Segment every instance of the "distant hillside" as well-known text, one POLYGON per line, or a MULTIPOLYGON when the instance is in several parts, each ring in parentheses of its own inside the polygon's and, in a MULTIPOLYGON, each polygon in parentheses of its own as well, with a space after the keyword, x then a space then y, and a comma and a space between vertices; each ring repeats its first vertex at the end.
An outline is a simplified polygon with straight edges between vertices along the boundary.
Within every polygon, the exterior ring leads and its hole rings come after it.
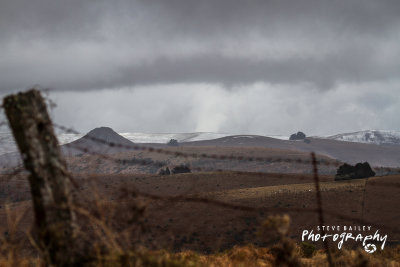
MULTIPOLYGON (((13 136, 11 132, 0 132, 0 155, 2 155, 8 153, 13 153, 17 151, 16 143, 15 142, 13 136)), ((82 137, 84 135, 82 134, 62 133, 61 134, 57 134, 57 136, 58 140, 61 145, 72 142, 82 137)))
POLYGON ((62 146, 63 153, 67 155, 72 155, 83 154, 85 149, 93 153, 99 153, 103 154, 108 153, 115 153, 119 152, 128 151, 129 149, 118 147, 110 147, 107 143, 112 143, 117 144, 124 146, 131 146, 135 144, 117 133, 112 129, 108 127, 100 127, 94 129, 79 139, 67 144, 63 145, 62 146), (97 141, 95 139, 105 141, 105 144, 97 141))
POLYGON ((383 144, 393 144, 400 145, 400 131, 392 131, 372 130, 363 131, 348 133, 339 134, 327 137, 326 138, 328 139, 341 141, 354 142, 362 143, 383 144))
MULTIPOLYGON (((157 144, 165 144, 172 139, 176 139, 179 143, 196 141, 211 140, 228 136, 232 136, 234 134, 224 133, 203 132, 181 133, 152 133, 130 132, 120 132, 119 135, 127 139, 132 142, 136 143, 157 144)), ((17 148, 12 135, 11 132, 0 132, 0 155, 8 153, 16 152, 17 148)), ((83 137, 83 134, 63 133, 58 133, 57 137, 61 145, 69 143, 83 137)), ((288 140, 289 136, 275 135, 268 136, 277 139, 288 140)))
POLYGON ((232 136, 206 141, 190 142, 184 143, 181 145, 190 146, 205 146, 214 147, 218 146, 227 147, 262 147, 309 152, 315 152, 318 154, 327 156, 345 162, 353 164, 360 162, 368 161, 372 166, 400 167, 400 146, 396 145, 382 145, 346 142, 328 139, 312 138, 307 138, 307 142, 301 141, 297 141, 281 140, 262 136, 250 135, 240 135, 238 136, 232 136))
POLYGON ((204 132, 182 133, 149 133, 127 132, 123 132, 125 133, 120 133, 120 135, 136 143, 160 143, 165 144, 172 139, 174 139, 180 142, 194 141, 207 140, 215 139, 231 135, 229 134, 220 133, 204 132))
MULTIPOLYGON (((400 132, 390 131, 367 131, 336 135, 325 138, 315 137, 310 137, 305 140, 294 141, 274 138, 256 135, 236 135, 230 136, 225 134, 203 133, 161 134, 131 133, 123 133, 119 134, 110 128, 106 127, 100 127, 91 131, 84 136, 71 134, 58 136, 61 144, 70 140, 76 140, 62 146, 62 150, 66 156, 73 156, 83 154, 85 149, 93 153, 117 153, 130 150, 118 147, 111 147, 107 145, 93 141, 90 137, 122 145, 132 146, 135 142, 154 147, 165 147, 167 142, 172 138, 178 140, 181 146, 186 147, 192 146, 197 147, 209 147, 208 153, 213 153, 213 147, 228 147, 235 148, 246 147, 250 148, 253 147, 277 149, 281 149, 289 151, 312 152, 345 162, 352 164, 367 161, 373 166, 396 167, 400 167, 400 132)), ((11 135, 2 135, 1 141, 7 145, 2 147, 8 154, 0 155, 0 168, 14 166, 21 162, 20 157, 12 148, 13 139, 11 135)))
MULTIPOLYGON (((69 156, 74 156, 84 154, 86 149, 89 153, 98 154, 104 154, 124 152, 130 150, 118 147, 110 147, 109 145, 99 142, 94 141, 94 139, 102 140, 108 143, 112 143, 127 146, 132 146, 134 143, 121 136, 112 129, 108 127, 100 127, 92 130, 85 135, 76 140, 60 146, 64 155, 69 156)), ((12 135, 11 134, 7 140, 11 139, 12 142, 5 142, 8 144, 6 152, 10 152, 0 155, 0 170, 16 166, 22 163, 20 155, 17 151, 12 135)), ((79 135, 68 134, 63 136, 63 142, 76 139, 79 135)))
MULTIPOLYGON (((129 132, 116 133, 117 134, 134 143, 158 144, 166 144, 169 140, 174 139, 181 143, 185 142, 204 141, 217 139, 234 135, 227 133, 197 132, 187 133, 151 133, 129 132)), ((367 130, 356 132, 339 134, 326 137, 313 137, 315 138, 359 143, 385 145, 400 145, 400 131, 367 130)), ((0 132, 0 155, 8 153, 16 152, 17 150, 12 134, 9 132, 0 132)), ((83 134, 59 133, 57 137, 61 145, 69 143, 83 137, 83 134)), ((277 135, 267 135, 263 136, 255 135, 237 135, 237 139, 240 136, 244 138, 246 137, 257 136, 263 138, 270 138, 282 140, 289 140, 289 136, 277 135)), ((102 127, 96 129, 106 128, 108 127, 102 127)))

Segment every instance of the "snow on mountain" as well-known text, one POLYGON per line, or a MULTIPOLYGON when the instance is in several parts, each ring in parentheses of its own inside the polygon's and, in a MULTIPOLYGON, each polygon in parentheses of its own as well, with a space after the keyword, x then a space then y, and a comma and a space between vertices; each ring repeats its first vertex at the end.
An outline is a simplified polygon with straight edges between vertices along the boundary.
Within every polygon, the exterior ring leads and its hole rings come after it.
MULTIPOLYGON (((135 143, 163 143, 165 144, 173 138, 179 142, 189 142, 196 141, 211 140, 221 138, 228 136, 232 136, 235 134, 229 133, 221 133, 205 132, 183 133, 134 133, 127 132, 123 133, 118 133, 122 136, 135 143)), ((268 137, 284 140, 288 140, 289 136, 273 135, 265 135, 268 137)), ((252 137, 255 135, 238 135, 239 138, 241 136, 246 137, 252 137)))
POLYGON ((289 136, 283 135, 266 135, 266 137, 268 137, 276 139, 285 140, 289 140, 289 136))
POLYGON ((134 145, 134 143, 117 133, 112 129, 108 127, 99 127, 92 130, 80 139, 74 141, 64 145, 62 148, 64 153, 68 155, 72 155, 81 154, 83 148, 93 153, 99 153, 101 154, 114 153, 130 150, 126 148, 134 145), (101 140, 107 143, 118 144, 122 146, 115 146, 111 147, 106 144, 95 141, 97 140, 101 140))
MULTIPOLYGON (((11 133, 12 132, 0 132, 0 155, 8 153, 16 152, 17 148, 13 137, 11 133)), ((64 144, 69 143, 82 137, 84 135, 82 134, 59 134, 57 136, 60 144, 64 144)))
POLYGON ((363 131, 348 133, 339 134, 331 136, 325 137, 327 139, 342 141, 353 142, 363 143, 380 144, 400 144, 400 131, 394 131, 374 130, 367 130, 363 131))
MULTIPOLYGON (((205 132, 183 133, 149 133, 127 132, 117 133, 127 139, 135 143, 161 143, 165 144, 172 139, 175 139, 179 142, 186 142, 197 141, 210 140, 224 137, 228 136, 232 136, 234 134, 220 133, 205 132)), ((2 132, 0 135, 0 155, 8 153, 17 151, 17 150, 12 134, 9 132, 2 132)), ((84 136, 84 134, 59 133, 57 136, 60 144, 66 144, 74 141, 84 136)), ((278 139, 288 140, 288 136, 272 135, 267 136, 278 139)), ((242 136, 248 136, 247 134, 242 136)))
POLYGON ((215 139, 231 135, 230 134, 226 134, 206 132, 184 133, 129 133, 118 133, 122 136, 135 143, 166 143, 172 139, 174 139, 180 142, 198 141, 205 140, 215 139))
MULTIPOLYGON (((186 133, 137 133, 126 132, 118 134, 135 143, 162 143, 166 144, 171 139, 175 139, 179 142, 183 142, 196 141, 216 139, 227 136, 231 134, 214 133, 208 132, 186 133)), ((9 132, 2 132, 0 135, 0 155, 17 151, 17 150, 12 134, 9 132)), ((66 144, 74 141, 84 136, 84 134, 75 134, 67 133, 69 134, 62 133, 57 135, 60 144, 66 144)))
MULTIPOLYGON (((123 132, 118 134, 135 143, 162 143, 166 144, 170 139, 175 139, 179 142, 185 142, 209 140, 220 138, 233 135, 234 134, 205 132, 183 133, 149 133, 127 132, 123 132)), ((326 137, 317 137, 319 138, 351 142, 382 144, 395 144, 400 145, 400 131, 367 130, 356 132, 339 134, 326 137)), ((0 155, 17 151, 13 137, 10 132, 0 132, 0 155)), ((72 142, 84 136, 84 134, 71 134, 62 133, 57 135, 60 144, 64 144, 72 142)), ((289 136, 273 135, 265 135, 268 137, 284 140, 288 140, 289 136)), ((239 136, 251 138, 254 135, 239 135, 239 136)))

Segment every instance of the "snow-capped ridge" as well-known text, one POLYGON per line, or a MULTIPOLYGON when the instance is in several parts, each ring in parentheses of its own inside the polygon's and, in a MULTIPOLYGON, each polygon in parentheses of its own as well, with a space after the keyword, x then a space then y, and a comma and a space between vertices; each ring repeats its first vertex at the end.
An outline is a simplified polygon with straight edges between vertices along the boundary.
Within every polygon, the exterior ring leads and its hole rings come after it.
POLYGON ((400 131, 377 130, 367 130, 363 131, 339 134, 331 136, 326 137, 326 139, 351 142, 364 143, 379 144, 377 145, 384 144, 395 144, 400 145, 400 131))
MULTIPOLYGON (((174 139, 181 143, 186 142, 210 140, 231 136, 236 136, 236 138, 252 138, 256 135, 237 135, 230 133, 197 132, 187 133, 152 133, 126 132, 118 133, 108 127, 98 127, 87 133, 87 135, 115 143, 121 143, 125 144, 128 140, 134 143, 154 143, 165 144, 172 139, 174 139)), ((400 131, 376 130, 367 130, 355 132, 345 133, 324 137, 313 137, 316 138, 327 139, 341 141, 363 143, 377 144, 400 145, 400 131)), ((17 149, 12 134, 9 132, 2 132, 0 135, 0 155, 7 153, 17 152, 17 149)), ((83 134, 61 133, 57 134, 60 145, 69 143, 79 139, 85 135, 83 134)), ((264 136, 282 140, 288 140, 289 136, 277 135, 261 135, 264 136)))
POLYGON ((219 133, 205 132, 183 133, 146 133, 128 132, 124 132, 119 134, 132 142, 139 143, 161 143, 165 144, 172 139, 174 139, 180 142, 198 141, 215 139, 231 135, 229 134, 219 133))

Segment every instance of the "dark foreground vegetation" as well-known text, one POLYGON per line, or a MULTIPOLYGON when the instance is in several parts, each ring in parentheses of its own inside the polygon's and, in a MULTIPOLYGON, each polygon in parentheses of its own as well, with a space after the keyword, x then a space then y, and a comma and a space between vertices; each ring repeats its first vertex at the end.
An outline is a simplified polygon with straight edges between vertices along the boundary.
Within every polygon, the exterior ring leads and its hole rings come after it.
MULTIPOLYGON (((202 253, 191 250, 186 250, 178 252, 173 252, 166 250, 155 250, 139 246, 126 248, 121 242, 121 233, 114 232, 109 228, 110 218, 99 219, 100 216, 92 215, 87 211, 76 207, 78 212, 86 217, 87 228, 79 233, 76 252, 79 256, 73 266, 161 266, 165 267, 204 266, 219 266, 223 267, 242 266, 328 266, 326 252, 309 243, 297 243, 287 237, 291 219, 287 216, 270 216, 263 224, 259 234, 267 239, 275 238, 276 243, 265 247, 259 247, 251 244, 238 246, 218 252, 208 253, 202 253), (95 235, 87 229, 95 229, 95 235)), ((14 229, 23 214, 9 214, 10 231, 1 238, 0 255, 0 266, 46 266, 46 260, 37 245, 32 232, 23 237, 14 229)), ((340 250, 332 249, 332 253, 334 266, 400 266, 400 247, 386 247, 385 250, 370 254, 361 249, 344 249, 340 250)))
POLYGON ((364 178, 372 177, 376 174, 372 169, 369 163, 367 162, 363 162, 365 163, 357 163, 355 166, 345 163, 341 166, 338 168, 337 173, 335 177, 335 180, 359 179, 364 178))

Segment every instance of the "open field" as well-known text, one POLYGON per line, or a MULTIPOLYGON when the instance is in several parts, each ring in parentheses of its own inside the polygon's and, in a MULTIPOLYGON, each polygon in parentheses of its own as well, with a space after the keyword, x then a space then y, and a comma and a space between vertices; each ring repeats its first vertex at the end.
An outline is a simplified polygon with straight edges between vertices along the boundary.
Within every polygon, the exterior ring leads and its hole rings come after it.
MULTIPOLYGON (((275 148, 255 147, 181 146, 163 148, 167 153, 162 154, 149 151, 128 151, 101 155, 85 153, 67 157, 69 169, 73 174, 74 207, 79 221, 79 239, 84 247, 102 247, 108 250, 131 251, 140 252, 144 248, 154 252, 164 250, 169 251, 156 257, 193 261, 193 257, 207 265, 214 261, 221 265, 224 260, 229 267, 237 260, 237 254, 245 253, 247 257, 242 257, 246 266, 260 266, 260 261, 271 267, 274 257, 268 249, 282 242, 282 236, 265 226, 265 221, 276 215, 290 215, 290 225, 286 236, 295 243, 296 251, 300 251, 303 230, 315 230, 320 225, 316 211, 316 193, 309 153, 275 148), (190 166, 194 173, 157 176, 160 167, 164 168, 184 164, 190 166), (275 162, 239 160, 226 160, 218 157, 227 155, 236 157, 271 158, 284 160, 275 162), (212 153, 216 158, 190 157, 177 157, 175 152, 200 155, 212 153), (146 164, 136 164, 141 160, 146 164)), ((318 155, 319 159, 333 164, 318 166, 322 200, 325 216, 325 225, 336 226, 371 226, 372 230, 362 233, 369 234, 377 230, 388 235, 386 250, 399 243, 400 236, 398 226, 400 176, 388 176, 335 182, 332 174, 336 172, 335 159, 318 155)), ((26 176, 23 172, 15 175, 2 175, 0 181, 0 232, 5 240, 17 245, 16 253, 23 256, 38 255, 33 241, 36 232, 32 227, 33 217, 30 189, 26 176)), ((318 252, 310 265, 319 266, 324 256, 318 252)), ((363 249, 359 243, 348 242, 343 246, 350 249, 363 249)), ((318 248, 322 248, 322 241, 312 243, 318 248)), ((354 251, 347 255, 351 258, 358 258, 354 251)), ((330 247, 337 247, 336 243, 330 247)))
MULTIPOLYGON (((142 219, 146 227, 140 232, 140 242, 148 248, 157 249, 163 248, 172 251, 180 251, 188 249, 208 253, 224 250, 234 246, 252 243, 261 246, 271 244, 276 241, 273 236, 260 235, 261 225, 270 214, 289 214, 291 218, 290 237, 297 242, 301 242, 301 232, 306 229, 315 229, 319 225, 316 213, 309 211, 316 208, 315 190, 312 175, 296 174, 271 174, 222 172, 172 175, 168 176, 146 175, 78 175, 73 178, 80 186, 73 191, 78 203, 85 203, 89 209, 101 209, 108 219, 111 228, 117 232, 126 227, 128 218, 133 214, 132 205, 138 202, 147 207, 142 219), (223 207, 202 201, 202 199, 218 200, 235 205, 261 209, 258 210, 242 210, 229 207, 223 207), (188 202, 179 197, 192 197, 188 202), (156 199, 141 194, 160 197, 156 199)), ((371 223, 373 229, 380 229, 388 235, 389 243, 400 239, 398 228, 398 219, 400 200, 397 195, 400 183, 400 176, 393 176, 335 182, 331 176, 321 176, 321 190, 323 205, 326 212, 326 225, 363 225, 357 220, 364 220, 371 223), (328 212, 336 213, 353 219, 338 218, 328 212), (385 196, 393 196, 389 202, 385 196)), ((10 214, 21 214, 26 211, 17 228, 20 236, 30 228, 32 222, 31 201, 26 200, 10 203, 8 207, 10 214)), ((19 175, 8 183, 20 186, 13 191, 19 200, 29 199, 29 190, 24 177, 19 175)), ((7 223, 6 206, 2 204, 0 211, 0 220, 7 223)), ((9 231, 9 225, 2 223, 0 229, 3 233, 9 231)))
MULTIPOLYGON (((299 164, 295 162, 296 160, 307 161, 311 161, 310 153, 283 149, 260 147, 238 147, 186 146, 180 146, 178 147, 164 147, 162 150, 170 154, 145 151, 131 151, 108 154, 105 158, 95 154, 84 153, 69 157, 67 157, 71 172, 78 174, 92 173, 103 174, 156 174, 160 168, 151 163, 157 163, 168 167, 181 164, 185 164, 189 166, 195 171, 198 169, 203 172, 207 172, 219 170, 227 170, 252 172, 287 173, 311 173, 312 167, 308 164, 299 164), (219 159, 220 156, 246 157, 270 159, 290 159, 294 160, 290 164, 284 161, 280 162, 237 160, 219 159), (195 154, 197 157, 178 157, 173 153, 185 153, 189 155, 195 154), (149 163, 141 165, 134 162, 130 164, 129 160, 143 160, 149 163), (216 158, 202 158, 202 154, 215 155, 216 158), (128 160, 124 164, 122 160, 128 160)), ((337 167, 321 165, 319 169, 319 173, 334 175, 337 167)), ((336 163, 335 160, 326 156, 318 155, 318 159, 327 162, 336 163)))

